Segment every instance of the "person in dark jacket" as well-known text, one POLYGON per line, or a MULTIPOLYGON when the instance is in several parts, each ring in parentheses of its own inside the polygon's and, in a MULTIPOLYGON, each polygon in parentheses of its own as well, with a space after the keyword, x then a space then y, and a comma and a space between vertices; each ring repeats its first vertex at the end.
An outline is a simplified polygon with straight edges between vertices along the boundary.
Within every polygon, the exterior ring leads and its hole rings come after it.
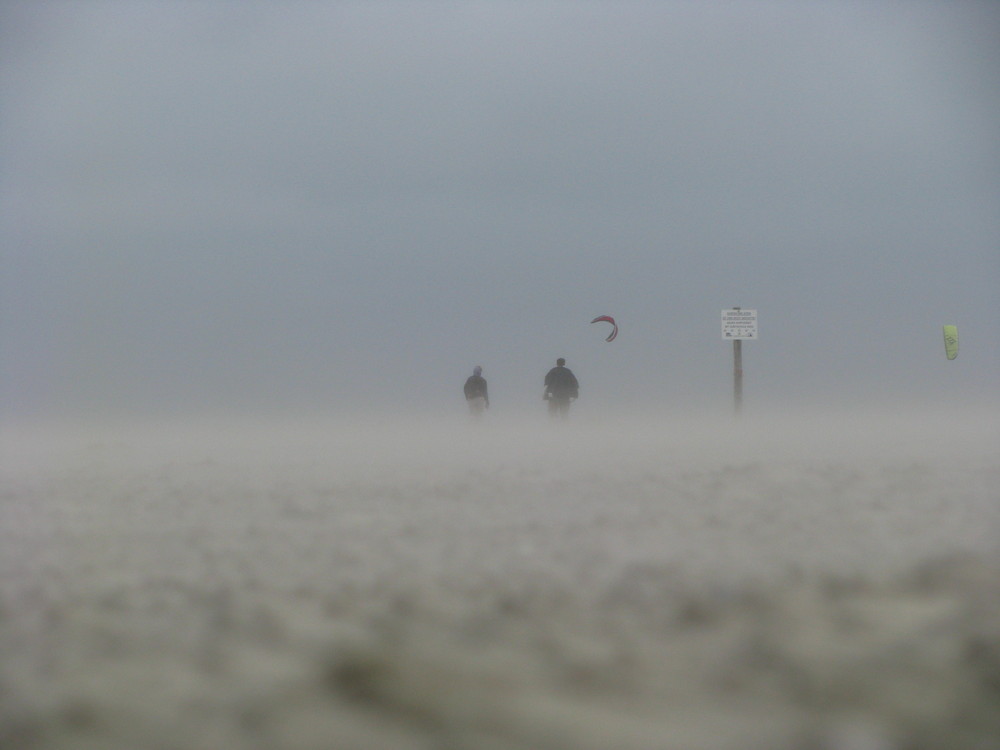
POLYGON ((576 377, 565 365, 565 359, 559 358, 556 363, 556 367, 552 368, 546 375, 544 381, 545 389, 543 398, 548 401, 549 415, 554 416, 567 417, 570 403, 578 397, 579 385, 576 377))
POLYGON ((481 416, 485 409, 489 409, 489 403, 487 381, 482 376, 482 366, 476 366, 471 376, 466 381, 464 387, 464 392, 466 400, 469 406, 470 412, 473 416, 481 416))

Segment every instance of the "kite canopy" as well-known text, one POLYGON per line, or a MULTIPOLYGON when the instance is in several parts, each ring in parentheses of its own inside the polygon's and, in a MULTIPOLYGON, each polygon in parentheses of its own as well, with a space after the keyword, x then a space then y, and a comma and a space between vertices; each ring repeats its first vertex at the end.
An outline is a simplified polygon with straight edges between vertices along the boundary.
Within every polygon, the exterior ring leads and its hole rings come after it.
POLYGON ((959 343, 957 326, 953 325, 944 325, 943 330, 946 356, 948 360, 954 360, 958 354, 958 343, 959 343))
POLYGON ((599 322, 609 322, 612 326, 612 330, 606 339, 607 343, 613 341, 616 337, 618 333, 618 327, 613 317, 607 315, 603 315, 597 317, 591 321, 591 324, 599 322))

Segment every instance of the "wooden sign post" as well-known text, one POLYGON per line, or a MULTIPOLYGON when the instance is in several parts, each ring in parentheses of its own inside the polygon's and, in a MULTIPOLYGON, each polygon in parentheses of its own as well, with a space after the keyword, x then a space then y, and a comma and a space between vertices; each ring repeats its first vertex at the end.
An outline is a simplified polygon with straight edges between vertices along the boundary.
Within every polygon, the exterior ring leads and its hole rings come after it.
POLYGON ((727 340, 732 340, 733 346, 734 407, 737 415, 741 414, 743 401, 742 339, 756 339, 758 335, 756 310, 744 310, 739 307, 735 307, 730 310, 722 310, 722 339, 727 340))
POLYGON ((734 406, 735 412, 738 416, 742 412, 743 389, 742 350, 741 346, 743 340, 737 339, 733 341, 733 363, 734 369, 733 373, 734 379, 734 406))

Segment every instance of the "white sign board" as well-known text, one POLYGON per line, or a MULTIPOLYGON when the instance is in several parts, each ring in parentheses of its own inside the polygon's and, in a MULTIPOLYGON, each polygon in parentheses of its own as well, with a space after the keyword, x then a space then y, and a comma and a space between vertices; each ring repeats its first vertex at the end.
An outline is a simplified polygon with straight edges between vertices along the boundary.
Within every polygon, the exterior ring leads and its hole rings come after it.
POLYGON ((722 336, 724 340, 747 339, 758 339, 757 310, 745 309, 722 310, 722 336))

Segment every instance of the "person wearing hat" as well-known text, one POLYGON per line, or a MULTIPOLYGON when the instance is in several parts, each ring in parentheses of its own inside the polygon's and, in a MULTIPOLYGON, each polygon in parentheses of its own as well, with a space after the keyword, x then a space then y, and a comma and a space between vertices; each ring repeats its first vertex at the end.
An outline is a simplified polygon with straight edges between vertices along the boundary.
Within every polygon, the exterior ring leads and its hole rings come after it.
POLYGON ((464 392, 466 400, 469 406, 470 412, 473 416, 481 416, 485 409, 489 409, 489 402, 487 385, 487 381, 482 376, 482 366, 475 366, 473 373, 466 381, 464 387, 464 392))
POLYGON ((549 414, 554 417, 559 416, 565 418, 568 414, 570 402, 578 397, 579 385, 576 377, 569 368, 565 367, 565 358, 558 358, 555 366, 546 374, 544 382, 545 388, 543 399, 548 401, 549 414))

